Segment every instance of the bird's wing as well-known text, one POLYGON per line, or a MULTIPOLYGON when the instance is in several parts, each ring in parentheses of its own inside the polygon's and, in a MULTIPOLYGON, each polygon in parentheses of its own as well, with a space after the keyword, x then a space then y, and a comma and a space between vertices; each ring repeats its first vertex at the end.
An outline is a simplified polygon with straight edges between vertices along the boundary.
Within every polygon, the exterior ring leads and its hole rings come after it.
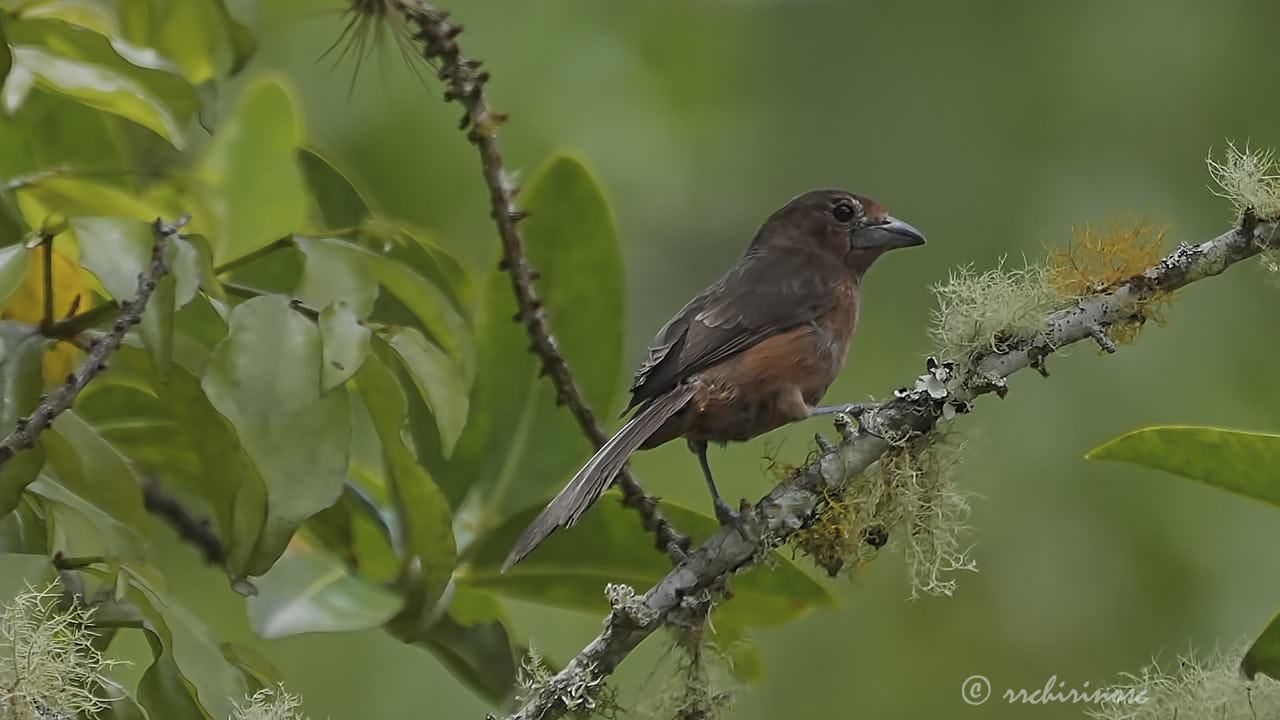
POLYGON ((662 328, 651 343, 646 356, 633 378, 631 408, 670 390, 684 378, 723 361, 771 336, 817 319, 834 305, 840 270, 824 258, 797 248, 785 254, 749 255, 714 285, 691 301, 662 328))

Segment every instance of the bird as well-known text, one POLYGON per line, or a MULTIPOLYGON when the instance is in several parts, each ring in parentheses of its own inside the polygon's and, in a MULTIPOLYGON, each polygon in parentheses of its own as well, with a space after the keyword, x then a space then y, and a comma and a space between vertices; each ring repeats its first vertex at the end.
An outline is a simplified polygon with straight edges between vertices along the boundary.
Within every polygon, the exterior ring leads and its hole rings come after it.
POLYGON ((633 378, 630 402, 622 417, 635 410, 630 420, 606 442, 528 526, 512 548, 502 568, 505 573, 557 529, 574 525, 607 489, 634 451, 653 448, 682 436, 697 458, 720 524, 742 528, 740 516, 719 496, 707 457, 707 444, 745 441, 786 424, 814 416, 862 410, 863 403, 822 406, 818 404, 842 368, 859 318, 861 279, 874 261, 886 251, 925 244, 925 235, 868 197, 841 189, 817 189, 796 196, 764 222, 737 263, 705 291, 693 298, 657 332, 633 378))

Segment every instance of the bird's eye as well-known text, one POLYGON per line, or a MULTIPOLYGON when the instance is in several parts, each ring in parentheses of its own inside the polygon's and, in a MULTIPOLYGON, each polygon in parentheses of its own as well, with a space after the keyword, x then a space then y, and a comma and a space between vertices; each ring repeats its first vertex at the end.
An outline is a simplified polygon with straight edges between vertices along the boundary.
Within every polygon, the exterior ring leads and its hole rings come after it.
POLYGON ((855 215, 855 211, 853 207, 846 203, 842 203, 833 207, 832 214, 835 219, 840 222, 849 222, 855 215))

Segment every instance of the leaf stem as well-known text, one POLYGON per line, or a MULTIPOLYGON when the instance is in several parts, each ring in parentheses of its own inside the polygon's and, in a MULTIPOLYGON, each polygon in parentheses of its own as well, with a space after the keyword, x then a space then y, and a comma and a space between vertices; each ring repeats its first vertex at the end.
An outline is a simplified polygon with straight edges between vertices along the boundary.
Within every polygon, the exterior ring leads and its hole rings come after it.
POLYGON ((263 247, 242 256, 226 262, 213 268, 214 275, 220 275, 232 271, 270 254, 278 250, 292 246, 294 241, 292 234, 278 239, 263 247))
POLYGON ((41 231, 41 239, 43 270, 43 318, 40 326, 42 330, 47 330, 54 325, 54 310, 52 256, 54 234, 41 231))

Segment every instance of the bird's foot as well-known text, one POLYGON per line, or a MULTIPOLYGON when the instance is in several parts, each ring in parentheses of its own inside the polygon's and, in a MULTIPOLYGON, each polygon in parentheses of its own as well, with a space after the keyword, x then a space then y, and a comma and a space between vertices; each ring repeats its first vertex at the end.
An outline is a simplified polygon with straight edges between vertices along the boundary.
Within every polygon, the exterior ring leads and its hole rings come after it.
POLYGON ((843 413, 860 420, 862 416, 873 407, 874 403, 862 402, 836 405, 817 407, 811 411, 811 415, 826 415, 839 414, 843 413))
POLYGON ((721 526, 732 526, 743 540, 750 540, 745 524, 743 516, 740 512, 734 511, 722 498, 716 497, 714 501, 715 515, 721 526))

